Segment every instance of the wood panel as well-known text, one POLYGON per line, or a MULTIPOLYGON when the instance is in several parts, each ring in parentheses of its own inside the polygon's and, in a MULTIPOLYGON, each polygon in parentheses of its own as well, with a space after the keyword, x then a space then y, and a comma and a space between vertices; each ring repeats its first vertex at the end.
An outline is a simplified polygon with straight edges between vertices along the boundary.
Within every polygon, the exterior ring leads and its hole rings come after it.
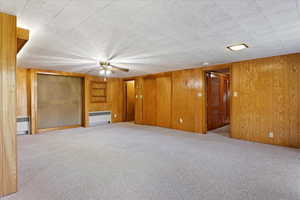
POLYGON ((154 78, 145 78, 144 81, 144 89, 143 108, 143 123, 147 125, 156 125, 157 107, 156 99, 157 97, 157 86, 156 79, 154 78))
POLYGON ((110 109, 112 112, 112 122, 122 122, 123 120, 124 107, 123 106, 124 97, 123 92, 123 80, 118 78, 111 78, 113 79, 109 79, 108 90, 108 101, 109 101, 111 106, 110 109))
POLYGON ((205 126, 203 118, 204 111, 203 84, 204 86, 203 70, 195 69, 188 70, 176 71, 172 73, 172 128, 188 131, 199 132, 203 132, 205 126))
POLYGON ((17 28, 17 52, 19 52, 27 42, 29 39, 29 30, 21 28, 17 28))
POLYGON ((29 116, 29 106, 28 97, 29 99, 28 93, 29 95, 28 86, 28 69, 22 68, 17 68, 16 72, 17 96, 17 109, 16 111, 17 117, 22 117, 29 116))
POLYGON ((0 104, 1 108, 0 117, 0 183, 0 196, 7 195, 13 193, 17 191, 17 163, 16 140, 16 59, 17 47, 16 24, 16 17, 2 13, 0 13, 0 83, 0 104))
POLYGON ((157 108, 156 115, 157 113, 156 119, 157 117, 157 126, 159 126, 169 128, 171 127, 171 106, 172 100, 171 102, 172 94, 172 83, 171 76, 166 76, 164 77, 159 77, 156 79, 157 89, 157 98, 156 100, 157 108))
POLYGON ((232 87, 235 95, 232 99, 232 114, 231 125, 232 137, 252 141, 285 146, 300 147, 299 138, 300 125, 299 116, 300 111, 299 104, 300 100, 299 95, 300 63, 299 54, 282 56, 260 59, 249 61, 234 63, 232 69, 233 73, 232 76, 233 80, 232 87), (274 133, 274 138, 269 137, 270 132, 274 133))
POLYGON ((140 77, 135 79, 135 90, 136 94, 135 109, 135 123, 138 124, 143 124, 143 105, 144 85, 144 79, 140 77))
POLYGON ((126 93, 125 91, 126 97, 125 96, 126 103, 125 108, 126 113, 126 117, 125 120, 128 121, 134 121, 135 117, 135 83, 132 79, 132 81, 126 81, 125 83, 125 87, 126 93))

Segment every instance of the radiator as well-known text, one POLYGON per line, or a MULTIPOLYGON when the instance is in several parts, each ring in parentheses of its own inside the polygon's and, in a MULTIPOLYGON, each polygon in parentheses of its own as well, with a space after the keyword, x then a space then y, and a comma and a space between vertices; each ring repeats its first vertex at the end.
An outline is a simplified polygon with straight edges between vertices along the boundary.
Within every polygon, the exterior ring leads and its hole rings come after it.
POLYGON ((96 112, 90 112, 89 115, 89 125, 91 126, 95 126, 104 124, 108 124, 111 123, 111 111, 100 111, 96 112))
POLYGON ((30 128, 29 117, 17 117, 17 135, 29 134, 30 132, 30 128))

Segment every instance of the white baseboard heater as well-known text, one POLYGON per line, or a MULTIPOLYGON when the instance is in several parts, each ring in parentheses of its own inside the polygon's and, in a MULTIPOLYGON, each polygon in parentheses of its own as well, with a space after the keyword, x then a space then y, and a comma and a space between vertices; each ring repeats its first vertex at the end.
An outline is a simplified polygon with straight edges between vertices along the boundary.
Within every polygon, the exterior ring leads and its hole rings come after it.
POLYGON ((29 117, 25 116, 26 117, 17 117, 17 121, 16 119, 17 125, 17 135, 22 135, 31 133, 30 132, 30 122, 29 117))
POLYGON ((89 112, 89 126, 95 126, 100 125, 107 124, 111 123, 111 111, 99 111, 95 112, 89 112))

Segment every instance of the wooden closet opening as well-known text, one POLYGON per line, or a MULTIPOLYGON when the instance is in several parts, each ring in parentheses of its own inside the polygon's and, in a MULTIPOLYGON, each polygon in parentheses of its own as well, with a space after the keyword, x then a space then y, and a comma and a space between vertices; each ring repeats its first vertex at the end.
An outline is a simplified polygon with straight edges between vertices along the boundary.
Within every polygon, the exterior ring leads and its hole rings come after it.
POLYGON ((205 74, 206 80, 206 115, 207 131, 228 136, 230 135, 230 82, 231 78, 230 69, 226 68, 227 69, 223 69, 208 71, 207 70, 205 74))
POLYGON ((133 122, 135 119, 135 81, 133 80, 127 80, 129 81, 124 81, 124 98, 125 118, 124 116, 125 121, 129 122, 133 122))

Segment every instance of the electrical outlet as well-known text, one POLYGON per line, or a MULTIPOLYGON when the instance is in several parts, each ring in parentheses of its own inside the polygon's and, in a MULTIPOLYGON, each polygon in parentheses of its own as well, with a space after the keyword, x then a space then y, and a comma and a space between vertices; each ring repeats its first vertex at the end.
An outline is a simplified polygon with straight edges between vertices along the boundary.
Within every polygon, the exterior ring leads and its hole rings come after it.
POLYGON ((117 114, 114 114, 114 118, 117 118, 117 114))
POLYGON ((274 133, 273 132, 269 132, 268 137, 270 138, 274 138, 274 133))
POLYGON ((238 92, 233 92, 233 96, 236 97, 238 97, 238 92))
POLYGON ((197 93, 198 98, 199 97, 202 97, 203 96, 201 92, 197 93))
POLYGON ((134 96, 137 98, 135 99, 138 99, 138 95, 134 96))

